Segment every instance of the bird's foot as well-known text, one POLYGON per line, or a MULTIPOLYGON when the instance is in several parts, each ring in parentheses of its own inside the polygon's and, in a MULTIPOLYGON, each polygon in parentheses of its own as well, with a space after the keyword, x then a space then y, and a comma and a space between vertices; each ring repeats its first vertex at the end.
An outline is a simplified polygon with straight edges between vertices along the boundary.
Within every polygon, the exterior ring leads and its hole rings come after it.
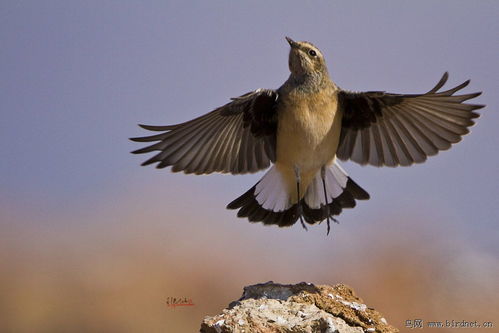
POLYGON ((327 235, 329 235, 331 227, 330 229, 330 221, 331 219, 334 223, 339 224, 339 221, 333 217, 329 217, 328 215, 327 220, 327 235))
POLYGON ((300 214, 300 221, 303 228, 307 231, 308 231, 308 229, 305 224, 302 216, 300 214))
POLYGON ((303 209, 301 205, 301 203, 299 203, 298 206, 298 215, 302 226, 307 232, 308 230, 308 229, 305 224, 303 217, 303 209))

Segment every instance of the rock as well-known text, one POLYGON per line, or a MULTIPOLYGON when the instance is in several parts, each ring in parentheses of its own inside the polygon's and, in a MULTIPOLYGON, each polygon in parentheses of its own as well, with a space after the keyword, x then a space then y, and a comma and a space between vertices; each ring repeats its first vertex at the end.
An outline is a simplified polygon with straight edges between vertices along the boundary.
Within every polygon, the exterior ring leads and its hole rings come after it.
POLYGON ((269 333, 273 332, 286 333, 309 333, 320 332, 324 333, 399 332, 396 328, 390 326, 380 313, 366 306, 361 299, 356 296, 351 288, 340 283, 334 286, 322 285, 315 285, 303 282, 295 285, 284 285, 271 282, 244 287, 243 296, 237 301, 231 303, 222 313, 212 317, 208 316, 204 318, 201 327, 200 333, 269 333))

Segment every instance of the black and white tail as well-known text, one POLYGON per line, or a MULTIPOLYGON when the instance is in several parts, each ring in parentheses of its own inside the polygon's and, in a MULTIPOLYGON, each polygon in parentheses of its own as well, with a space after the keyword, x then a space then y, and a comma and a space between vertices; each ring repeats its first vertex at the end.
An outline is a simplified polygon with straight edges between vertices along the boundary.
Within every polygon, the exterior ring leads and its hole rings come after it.
POLYGON ((266 224, 275 224, 281 227, 292 225, 302 216, 308 224, 314 224, 340 214, 343 208, 353 208, 356 204, 356 200, 364 200, 369 199, 369 194, 352 180, 338 163, 334 162, 331 166, 325 169, 324 178, 326 192, 325 196, 322 174, 320 170, 305 190, 304 195, 300 201, 300 205, 290 198, 287 188, 282 176, 274 166, 263 176, 261 180, 245 193, 227 205, 227 209, 239 209, 237 217, 247 217, 250 222, 262 222, 266 224))

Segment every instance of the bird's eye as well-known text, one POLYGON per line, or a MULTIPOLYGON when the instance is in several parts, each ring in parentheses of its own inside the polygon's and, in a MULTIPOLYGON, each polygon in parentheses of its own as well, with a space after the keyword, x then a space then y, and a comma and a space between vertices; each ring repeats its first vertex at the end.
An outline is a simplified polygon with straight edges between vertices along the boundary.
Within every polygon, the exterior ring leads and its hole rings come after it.
POLYGON ((315 50, 311 49, 310 49, 308 53, 310 54, 308 55, 315 57, 317 54, 315 50))

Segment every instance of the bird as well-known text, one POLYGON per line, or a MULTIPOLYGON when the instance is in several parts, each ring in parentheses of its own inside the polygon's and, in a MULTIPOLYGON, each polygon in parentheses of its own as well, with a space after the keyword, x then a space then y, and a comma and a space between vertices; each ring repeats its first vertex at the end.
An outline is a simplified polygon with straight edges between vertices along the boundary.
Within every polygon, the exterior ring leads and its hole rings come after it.
POLYGON ((174 125, 160 126, 138 125, 144 129, 160 133, 131 139, 137 142, 145 142, 150 145, 132 152, 136 154, 157 152, 141 165, 155 164, 160 169, 171 166, 171 171, 189 174, 231 173, 236 175, 268 170, 254 186, 227 205, 227 209, 238 209, 237 216, 255 222, 282 227, 293 226, 299 219, 303 228, 308 230, 306 224, 312 225, 327 221, 327 235, 330 231, 330 222, 337 222, 336 216, 345 208, 354 208, 357 200, 367 200, 371 195, 351 179, 338 160, 379 167, 408 166, 419 163, 460 141, 479 114, 474 111, 486 105, 464 103, 482 93, 455 94, 469 84, 469 80, 448 90, 441 90, 448 79, 447 71, 430 91, 418 94, 399 94, 382 91, 356 92, 342 89, 331 80, 323 54, 313 43, 285 38, 290 46, 288 62, 290 73, 288 79, 277 89, 258 89, 231 99, 228 103, 192 120, 174 125))

